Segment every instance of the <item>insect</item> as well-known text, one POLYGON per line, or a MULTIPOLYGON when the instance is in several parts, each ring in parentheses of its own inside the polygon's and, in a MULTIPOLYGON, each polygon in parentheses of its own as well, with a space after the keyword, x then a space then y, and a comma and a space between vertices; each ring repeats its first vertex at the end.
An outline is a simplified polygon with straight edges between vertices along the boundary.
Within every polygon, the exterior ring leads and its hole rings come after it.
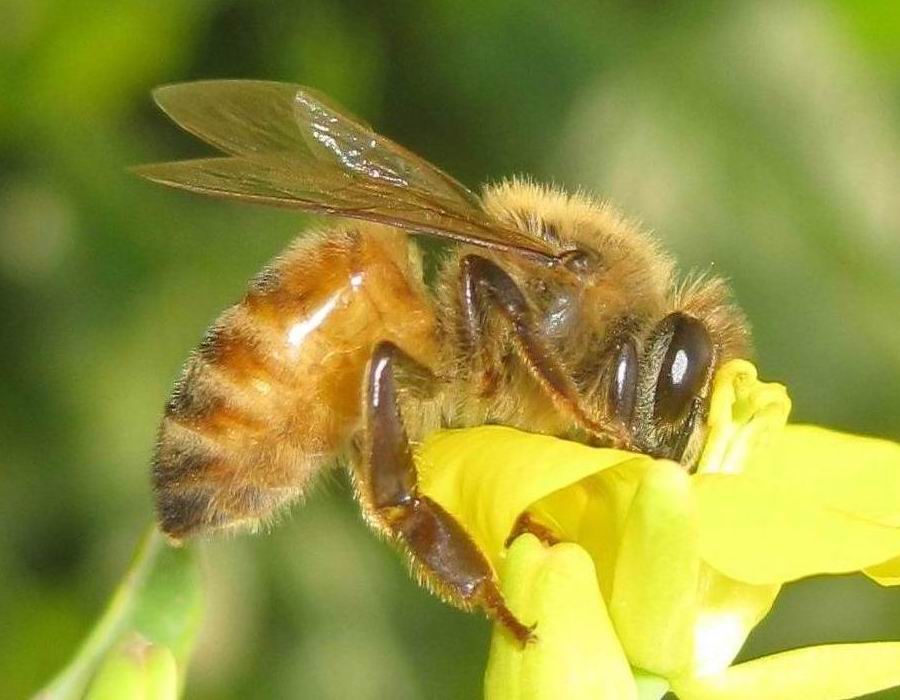
POLYGON ((301 210, 333 218, 304 234, 252 280, 244 298, 221 314, 189 358, 165 408, 152 468, 159 525, 174 540, 218 529, 256 526, 302 494, 319 471, 341 459, 348 463, 367 523, 408 551, 415 569, 444 599, 466 610, 481 608, 523 642, 533 633, 507 609, 489 564, 461 525, 418 489, 411 446, 433 429, 493 423, 676 459, 690 469, 702 441, 712 373, 724 361, 748 353, 748 330, 723 281, 713 277, 676 284, 672 262, 653 240, 609 205, 516 179, 486 188, 479 197, 447 174, 383 136, 321 94, 297 85, 255 81, 208 81, 161 87, 153 93, 158 104, 178 125, 224 153, 217 157, 142 166, 135 171, 150 180, 198 193, 301 210), (434 284, 426 287, 417 235, 457 244, 442 257, 434 284))

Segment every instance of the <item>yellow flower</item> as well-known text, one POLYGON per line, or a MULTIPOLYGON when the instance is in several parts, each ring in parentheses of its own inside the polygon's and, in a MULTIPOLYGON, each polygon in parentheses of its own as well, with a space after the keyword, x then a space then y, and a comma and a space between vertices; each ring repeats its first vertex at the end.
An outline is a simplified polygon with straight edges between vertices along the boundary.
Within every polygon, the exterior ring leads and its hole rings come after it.
POLYGON ((682 700, 724 698, 846 698, 900 684, 900 642, 818 646, 731 666, 749 633, 769 611, 783 583, 814 574, 862 571, 884 585, 900 585, 900 444, 786 423, 791 404, 783 386, 759 382, 752 364, 734 360, 716 375, 708 420, 709 435, 694 474, 672 462, 612 449, 600 449, 496 426, 439 432, 426 440, 416 453, 423 490, 461 520, 495 567, 511 608, 527 623, 537 622, 538 642, 522 648, 495 629, 485 691, 490 699, 660 697, 670 686, 682 700), (520 537, 509 550, 504 546, 519 517, 525 512, 564 543, 549 548, 530 535, 520 537))

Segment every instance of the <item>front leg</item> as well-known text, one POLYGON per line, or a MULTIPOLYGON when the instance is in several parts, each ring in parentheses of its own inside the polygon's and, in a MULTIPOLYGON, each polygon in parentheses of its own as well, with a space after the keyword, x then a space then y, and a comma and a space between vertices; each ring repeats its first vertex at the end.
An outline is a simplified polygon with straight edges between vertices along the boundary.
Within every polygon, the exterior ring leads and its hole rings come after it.
POLYGON ((457 520, 437 503, 419 492, 415 467, 397 401, 395 364, 417 367, 416 374, 427 372, 390 342, 383 342, 377 346, 369 365, 366 400, 366 436, 363 454, 357 465, 357 484, 366 516, 372 524, 408 550, 415 568, 439 596, 465 610, 480 607, 523 643, 533 638, 533 630, 519 621, 506 606, 489 562, 457 520))
POLYGON ((494 262, 478 255, 466 255, 460 262, 460 295, 464 351, 479 359, 486 376, 485 386, 490 388, 497 382, 497 369, 490 366, 483 329, 487 313, 496 312, 510 325, 515 350, 524 364, 559 410, 568 415, 585 430, 604 444, 617 447, 630 446, 630 439, 618 423, 603 425, 594 420, 585 409, 574 381, 540 331, 529 303, 513 278, 494 262))

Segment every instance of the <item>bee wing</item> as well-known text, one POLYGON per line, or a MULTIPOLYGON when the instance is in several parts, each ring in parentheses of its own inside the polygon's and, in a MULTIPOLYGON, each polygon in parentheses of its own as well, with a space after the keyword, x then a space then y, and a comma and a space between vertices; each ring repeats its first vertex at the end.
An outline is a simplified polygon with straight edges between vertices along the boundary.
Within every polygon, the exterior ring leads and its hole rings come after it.
POLYGON ((157 103, 169 117, 187 131, 226 153, 237 156, 282 152, 305 153, 321 160, 335 160, 346 168, 374 178, 390 180, 396 184, 420 188, 479 207, 478 197, 455 179, 393 141, 376 133, 371 126, 326 96, 310 88, 287 83, 243 80, 214 80, 167 85, 156 89, 153 94, 157 103))
POLYGON ((232 156, 136 167, 136 173, 164 184, 206 194, 379 222, 422 233, 502 250, 515 250, 548 256, 554 252, 545 242, 494 221, 482 211, 479 198, 450 176, 408 150, 373 131, 371 127, 314 90, 295 85, 260 81, 206 81, 161 87, 153 93, 158 103, 175 122, 191 133, 232 156))
MULTIPOLYGON (((212 80, 167 85, 154 89, 153 96, 159 107, 174 121, 185 130, 227 154, 235 156, 288 151, 309 152, 308 139, 302 132, 295 115, 294 99, 302 87, 286 83, 245 80, 212 80)), ((344 111, 345 116, 361 129, 370 128, 364 122, 344 111)), ((340 109, 321 95, 320 100, 334 109, 340 109)))
POLYGON ((155 164, 134 168, 137 174, 162 184, 209 195, 382 223, 408 230, 412 233, 423 234, 498 250, 513 251, 552 258, 554 251, 541 241, 513 228, 497 223, 480 210, 448 200, 434 193, 371 177, 343 168, 338 163, 299 158, 293 152, 237 157, 222 157, 155 164))
POLYGON ((451 176, 392 140, 378 134, 369 126, 350 117, 318 92, 300 87, 294 99, 294 108, 297 121, 310 149, 323 160, 334 159, 344 167, 367 177, 389 181, 398 186, 416 188, 480 209, 480 201, 477 196, 451 176))

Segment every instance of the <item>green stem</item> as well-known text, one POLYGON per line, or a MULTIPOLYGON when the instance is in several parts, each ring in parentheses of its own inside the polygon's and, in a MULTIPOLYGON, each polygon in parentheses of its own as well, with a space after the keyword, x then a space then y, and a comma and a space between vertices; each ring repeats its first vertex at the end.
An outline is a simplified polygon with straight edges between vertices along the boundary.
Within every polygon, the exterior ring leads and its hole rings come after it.
POLYGON ((76 700, 81 697, 97 666, 102 658, 122 633, 134 606, 137 595, 152 569, 154 561, 165 540, 153 525, 143 536, 136 550, 126 575, 114 593, 101 617, 83 643, 73 659, 53 680, 37 693, 33 700, 76 700))

